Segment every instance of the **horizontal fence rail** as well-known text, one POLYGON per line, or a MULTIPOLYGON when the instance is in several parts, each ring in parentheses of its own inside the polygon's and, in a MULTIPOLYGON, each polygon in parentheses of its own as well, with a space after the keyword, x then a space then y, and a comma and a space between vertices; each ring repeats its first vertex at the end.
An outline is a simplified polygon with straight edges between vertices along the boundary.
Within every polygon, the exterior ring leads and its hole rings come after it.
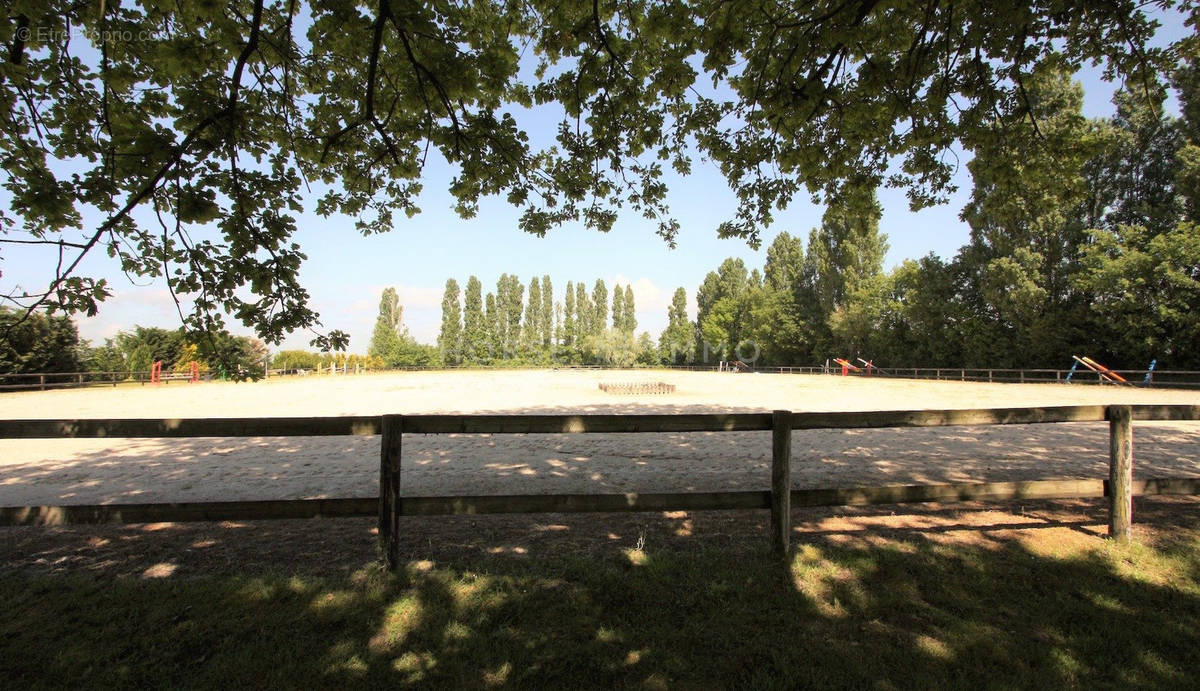
MULTIPOLYGON (((150 371, 126 371, 112 372, 94 371, 86 372, 9 373, 0 375, 0 391, 26 391, 99 386, 116 386, 124 384, 137 384, 144 385, 153 383, 150 371)), ((191 382, 191 373, 175 371, 161 374, 158 383, 165 384, 172 382, 191 382)), ((212 378, 212 372, 200 373, 200 379, 206 381, 212 378)))
MULTIPOLYGON (((846 376, 951 381, 1001 383, 1066 383, 1115 385, 1112 381, 1105 379, 1100 373, 1090 370, 1051 369, 979 368, 945 367, 936 368, 924 367, 874 367, 869 371, 863 368, 848 372, 846 376)), ((1156 388, 1169 387, 1190 388, 1200 388, 1200 371, 1180 370, 1156 370, 1146 380, 1147 370, 1108 370, 1125 378, 1129 386, 1156 388)), ((767 366, 756 368, 756 372, 764 373, 841 375, 840 369, 836 366, 827 367, 782 367, 767 366)))
POLYGON ((0 420, 0 438, 139 438, 381 435, 380 492, 378 497, 220 502, 0 507, 0 525, 40 525, 182 521, 277 519, 379 515, 381 547, 391 567, 399 563, 400 516, 505 513, 660 511, 672 510, 771 509, 772 544, 777 551, 787 552, 791 507, 1087 497, 1110 497, 1110 533, 1117 537, 1128 536, 1132 495, 1200 494, 1200 478, 1132 479, 1132 420, 1200 420, 1200 405, 1090 406, 1018 408, 880 411, 635 415, 409 415, 258 418, 59 420, 0 420), (773 431, 772 489, 767 491, 418 497, 401 495, 402 438, 406 434, 516 434, 773 431), (1110 478, 1100 479, 792 489, 789 475, 792 430, 1095 422, 1110 422, 1110 478))
MULTIPOLYGON (((131 419, 46 419, 0 420, 0 438, 105 438, 239 437, 300 436, 366 436, 382 434, 381 416, 335 416, 329 417, 131 419)), ((726 414, 643 414, 627 415, 595 414, 565 415, 404 415, 404 433, 436 434, 605 433, 767 431, 773 428, 771 413, 734 413, 726 414)), ((790 417, 791 429, 832 429, 1030 424, 1106 421, 1106 405, 1020 408, 829 412, 793 412, 790 417)), ((1200 419, 1200 405, 1131 405, 1133 420, 1183 421, 1200 419)))
MULTIPOLYGON (((368 517, 378 516, 378 497, 351 498, 46 506, 0 508, 0 525, 48 526, 59 525, 368 517)), ((772 495, 768 489, 720 492, 443 496, 401 497, 400 516, 415 516, 547 513, 636 512, 769 509, 772 495)), ((930 502, 992 501, 1109 497, 1108 480, 1067 479, 1008 482, 791 489, 790 498, 791 507, 859 506, 930 502)), ((1140 479, 1132 482, 1132 493, 1137 496, 1180 495, 1200 495, 1200 478, 1140 479)))

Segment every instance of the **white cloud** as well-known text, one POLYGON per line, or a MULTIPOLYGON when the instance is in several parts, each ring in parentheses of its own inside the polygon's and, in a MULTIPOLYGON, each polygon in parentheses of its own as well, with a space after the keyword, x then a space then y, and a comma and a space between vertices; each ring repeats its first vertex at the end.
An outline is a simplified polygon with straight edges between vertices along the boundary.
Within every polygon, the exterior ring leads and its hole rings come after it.
POLYGON ((400 303, 406 310, 435 307, 440 309, 444 289, 402 284, 364 286, 354 291, 358 295, 370 295, 352 301, 346 308, 352 311, 357 312, 376 312, 384 290, 389 287, 395 289, 398 295, 400 303))
MULTIPOLYGON (((405 284, 348 286, 339 298, 321 300, 314 303, 314 308, 320 313, 324 331, 339 329, 350 334, 350 352, 365 353, 369 346, 383 291, 390 287, 396 289, 403 312, 403 322, 410 334, 420 342, 431 343, 435 340, 440 326, 442 289, 405 284)), ((281 347, 307 349, 311 334, 298 332, 286 338, 281 347)))
POLYGON ((671 297, 650 279, 644 277, 633 280, 619 274, 611 282, 615 285, 627 285, 632 286, 637 312, 648 311, 665 311, 669 306, 671 297))
POLYGON ((395 286, 400 299, 400 303, 407 309, 436 308, 440 313, 441 304, 444 293, 444 288, 432 288, 404 285, 395 286))
POLYGON ((122 289, 99 305, 99 312, 94 318, 76 314, 75 319, 81 337, 99 345, 107 338, 115 336, 119 331, 131 329, 137 326, 157 326, 167 328, 178 328, 180 320, 174 300, 167 288, 156 285, 144 286, 132 286, 122 289))
MULTIPOLYGON (((649 331, 654 337, 665 328, 667 323, 667 315, 674 293, 663 289, 646 276, 634 280, 618 273, 610 282, 615 285, 628 285, 632 287, 638 323, 638 332, 649 331)), ((688 315, 694 319, 695 309, 693 296, 689 295, 688 315)))

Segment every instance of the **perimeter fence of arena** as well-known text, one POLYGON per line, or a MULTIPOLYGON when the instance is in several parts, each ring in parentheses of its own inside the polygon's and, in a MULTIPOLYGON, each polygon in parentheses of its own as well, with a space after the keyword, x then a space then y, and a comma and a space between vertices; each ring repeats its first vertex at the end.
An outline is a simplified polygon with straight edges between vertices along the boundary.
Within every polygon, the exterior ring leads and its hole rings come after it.
POLYGON ((351 435, 381 435, 378 497, 135 504, 0 507, 0 525, 51 525, 81 523, 128 523, 378 516, 380 550, 391 567, 399 564, 402 516, 504 513, 606 512, 742 509, 770 509, 772 549, 786 554, 791 533, 791 507, 997 500, 1109 497, 1109 534, 1120 539, 1130 534, 1133 495, 1200 494, 1200 477, 1133 479, 1132 421, 1200 420, 1200 405, 1112 405, 1021 408, 840 412, 616 415, 400 415, 299 418, 256 418, 0 420, 0 438, 90 438, 301 437, 351 435), (717 433, 735 431, 770 431, 772 435, 771 490, 664 493, 407 496, 402 494, 402 448, 405 434, 717 433), (793 488, 791 480, 792 430, 1063 423, 1109 421, 1109 478, 823 488, 793 488))

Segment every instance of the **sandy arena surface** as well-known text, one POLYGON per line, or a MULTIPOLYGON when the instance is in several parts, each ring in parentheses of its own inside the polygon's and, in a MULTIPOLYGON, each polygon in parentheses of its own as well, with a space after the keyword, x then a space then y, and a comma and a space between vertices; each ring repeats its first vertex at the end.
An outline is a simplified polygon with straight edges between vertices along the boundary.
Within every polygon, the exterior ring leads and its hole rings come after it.
MULTIPOLYGON (((387 413, 633 413, 921 409, 1127 403, 1200 404, 1200 392, 1053 384, 988 384, 826 376, 636 371, 491 371, 292 378, 249 384, 205 383, 0 394, 0 418, 135 418, 369 415, 387 413), (675 383, 677 393, 666 395, 610 395, 597 390, 600 382, 654 382, 675 383)), ((0 506, 374 496, 378 493, 378 437, 297 438, 0 440, 0 506)), ((740 433, 552 435, 406 435, 402 485, 406 495, 650 492, 769 488, 771 436, 766 432, 740 433)), ((1106 477, 1108 436, 1103 422, 1047 425, 796 431, 793 437, 793 482, 798 487, 1106 477)), ((1135 423, 1135 477, 1200 476, 1200 423, 1135 423)))

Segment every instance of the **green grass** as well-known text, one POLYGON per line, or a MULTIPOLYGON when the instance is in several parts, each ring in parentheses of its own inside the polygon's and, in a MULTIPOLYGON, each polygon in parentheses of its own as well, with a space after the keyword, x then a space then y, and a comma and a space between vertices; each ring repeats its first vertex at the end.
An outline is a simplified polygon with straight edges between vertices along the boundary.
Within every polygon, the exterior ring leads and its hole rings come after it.
POLYGON ((605 688, 614 687, 788 688, 822 686, 865 688, 1014 687, 1158 688, 1191 686, 1200 652, 1200 528, 1184 526, 1156 545, 1119 545, 1095 538, 1040 542, 979 532, 965 541, 918 533, 854 536, 799 545, 789 563, 770 558, 761 542, 735 547, 664 548, 540 559, 499 557, 450 566, 415 561, 394 577, 368 565, 348 577, 214 575, 153 579, 13 574, 0 575, 0 676, 6 687, 327 687, 368 686, 605 688))

